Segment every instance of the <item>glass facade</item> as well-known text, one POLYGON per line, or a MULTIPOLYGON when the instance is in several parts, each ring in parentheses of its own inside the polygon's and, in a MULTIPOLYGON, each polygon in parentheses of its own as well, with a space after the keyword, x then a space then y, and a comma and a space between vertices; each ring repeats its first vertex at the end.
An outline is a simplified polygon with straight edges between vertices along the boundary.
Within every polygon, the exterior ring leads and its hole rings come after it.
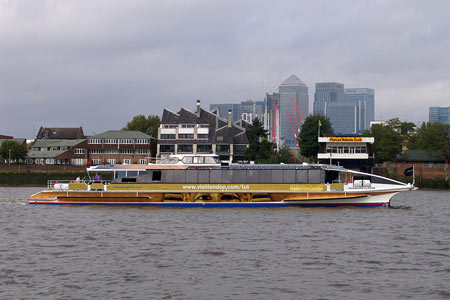
POLYGON ((326 115, 326 107, 328 103, 333 102, 342 102, 344 99, 344 84, 333 82, 325 82, 323 83, 316 83, 315 88, 314 101, 314 105, 313 109, 314 115, 326 115))
POLYGON ((291 75, 288 79, 281 84, 279 88, 279 136, 281 140, 281 144, 285 144, 288 148, 298 148, 296 136, 297 137, 303 120, 309 115, 309 99, 308 88, 296 75, 291 75))
POLYGON ((450 124, 450 106, 448 107, 430 107, 429 110, 429 122, 435 122, 443 124, 450 124))
POLYGON ((370 129, 370 122, 375 120, 375 99, 374 90, 367 88, 348 88, 344 90, 344 101, 348 101, 353 102, 358 109, 357 122, 357 133, 361 133, 365 131, 370 129))
POLYGON ((330 118, 330 121, 335 134, 357 134, 357 116, 358 110, 357 106, 350 102, 329 102, 326 108, 326 116, 330 118))

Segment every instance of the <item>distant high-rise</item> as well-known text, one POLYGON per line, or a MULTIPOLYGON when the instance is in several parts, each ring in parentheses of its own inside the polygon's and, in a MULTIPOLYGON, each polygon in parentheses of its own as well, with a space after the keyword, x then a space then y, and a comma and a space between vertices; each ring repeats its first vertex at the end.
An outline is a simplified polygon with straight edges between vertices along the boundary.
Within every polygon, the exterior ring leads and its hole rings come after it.
POLYGON ((282 143, 291 148, 298 148, 296 137, 297 136, 303 120, 309 115, 309 101, 308 88, 296 75, 292 75, 284 81, 279 87, 279 95, 280 99, 279 110, 279 137, 282 143))
POLYGON ((272 94, 266 93, 265 100, 265 118, 264 127, 268 132, 269 140, 278 144, 279 142, 277 138, 279 134, 278 131, 278 117, 277 117, 279 109, 280 97, 279 93, 274 93, 272 94))
POLYGON ((313 113, 316 115, 326 115, 327 105, 331 102, 342 102, 344 99, 344 84, 333 82, 326 82, 322 83, 316 83, 315 87, 314 100, 314 104, 313 113))
POLYGON ((429 122, 437 122, 443 124, 450 124, 450 106, 448 107, 430 107, 429 110, 429 122))
POLYGON ((375 93, 373 89, 367 88, 345 88, 344 91, 344 101, 353 102, 356 106, 358 111, 357 116, 357 133, 361 133, 365 131, 370 129, 370 122, 375 120, 375 93))
POLYGON ((357 134, 358 120, 357 116, 358 114, 358 107, 352 102, 341 101, 339 102, 327 102, 326 116, 330 118, 329 119, 335 134, 353 134, 351 135, 357 134))
POLYGON ((226 119, 228 118, 228 111, 232 111, 232 121, 235 122, 240 120, 244 120, 250 123, 252 123, 255 118, 257 118, 262 122, 264 122, 264 101, 259 101, 247 100, 242 102, 239 104, 210 104, 210 112, 216 112, 219 117, 226 119))

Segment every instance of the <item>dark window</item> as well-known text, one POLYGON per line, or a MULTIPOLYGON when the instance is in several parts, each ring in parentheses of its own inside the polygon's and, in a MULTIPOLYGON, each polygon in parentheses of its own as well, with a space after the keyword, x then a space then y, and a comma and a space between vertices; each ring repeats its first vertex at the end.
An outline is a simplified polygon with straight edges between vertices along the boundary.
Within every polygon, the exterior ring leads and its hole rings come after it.
POLYGON ((175 151, 174 145, 160 145, 160 152, 170 153, 174 153, 175 151))
POLYGON ((230 151, 230 145, 217 145, 217 147, 216 152, 229 153, 230 151))
POLYGON ((197 147, 197 152, 200 153, 212 153, 212 145, 210 144, 198 144, 197 147))
POLYGON ((161 171, 153 171, 152 176, 152 181, 161 181, 161 171))
POLYGON ((181 139, 193 139, 194 137, 194 135, 192 134, 178 134, 178 138, 181 139))
POLYGON ((160 137, 160 139, 175 139, 176 137, 176 135, 174 134, 161 134, 160 137))
POLYGON ((193 152, 193 145, 191 144, 189 145, 178 145, 178 152, 182 152, 191 153, 193 152))
POLYGON ((197 137, 199 139, 208 139, 208 134, 198 134, 197 137))

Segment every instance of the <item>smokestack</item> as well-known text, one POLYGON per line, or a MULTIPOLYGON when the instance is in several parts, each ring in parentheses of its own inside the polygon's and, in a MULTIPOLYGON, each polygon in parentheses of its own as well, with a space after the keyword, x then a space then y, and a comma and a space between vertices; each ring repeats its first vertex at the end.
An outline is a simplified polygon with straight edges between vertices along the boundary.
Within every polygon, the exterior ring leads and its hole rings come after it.
POLYGON ((232 126, 232 112, 230 108, 228 111, 228 127, 231 128, 232 126))
POLYGON ((200 100, 197 100, 197 117, 200 117, 200 100))

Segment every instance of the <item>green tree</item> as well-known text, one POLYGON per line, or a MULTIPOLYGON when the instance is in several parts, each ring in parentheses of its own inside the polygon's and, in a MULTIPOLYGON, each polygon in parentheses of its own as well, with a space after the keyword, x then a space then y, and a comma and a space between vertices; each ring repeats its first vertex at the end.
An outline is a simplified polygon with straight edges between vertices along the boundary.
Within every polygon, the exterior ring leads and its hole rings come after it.
POLYGON ((140 131, 149 135, 153 137, 157 138, 158 134, 158 129, 160 125, 160 120, 159 116, 155 115, 149 115, 147 118, 143 115, 137 115, 129 122, 127 124, 125 128, 122 129, 127 130, 133 130, 140 131))
POLYGON ((408 143, 408 149, 412 149, 427 150, 431 152, 438 152, 446 161, 450 161, 450 125, 446 124, 434 123, 429 122, 425 123, 425 121, 418 129, 416 133, 410 140, 408 143))
POLYGON ((294 156, 288 147, 282 147, 278 152, 276 155, 277 161, 279 163, 293 163, 294 159, 294 156))
POLYGON ((246 150, 246 156, 249 161, 254 161, 257 163, 274 163, 277 161, 273 156, 273 143, 267 141, 267 130, 264 129, 262 124, 257 117, 253 122, 246 130, 246 134, 249 141, 249 146, 246 150))
POLYGON ((26 146, 22 144, 15 141, 10 140, 6 140, 1 143, 0 150, 0 156, 4 158, 5 159, 9 159, 10 151, 11 149, 11 158, 12 160, 25 159, 28 151, 26 146))
POLYGON ((402 137, 399 130, 398 131, 401 122, 397 122, 398 118, 387 121, 387 125, 377 124, 372 126, 371 129, 363 133, 363 136, 368 137, 375 137, 374 148, 375 162, 379 163, 387 161, 394 161, 397 155, 401 153, 402 149, 402 137))
POLYGON ((328 117, 321 115, 311 115, 306 118, 303 124, 299 136, 299 141, 300 151, 301 155, 307 158, 312 161, 316 161, 318 152, 319 152, 318 134, 319 120, 321 124, 320 131, 321 137, 324 134, 333 134, 334 132, 331 126, 331 123, 328 117))

